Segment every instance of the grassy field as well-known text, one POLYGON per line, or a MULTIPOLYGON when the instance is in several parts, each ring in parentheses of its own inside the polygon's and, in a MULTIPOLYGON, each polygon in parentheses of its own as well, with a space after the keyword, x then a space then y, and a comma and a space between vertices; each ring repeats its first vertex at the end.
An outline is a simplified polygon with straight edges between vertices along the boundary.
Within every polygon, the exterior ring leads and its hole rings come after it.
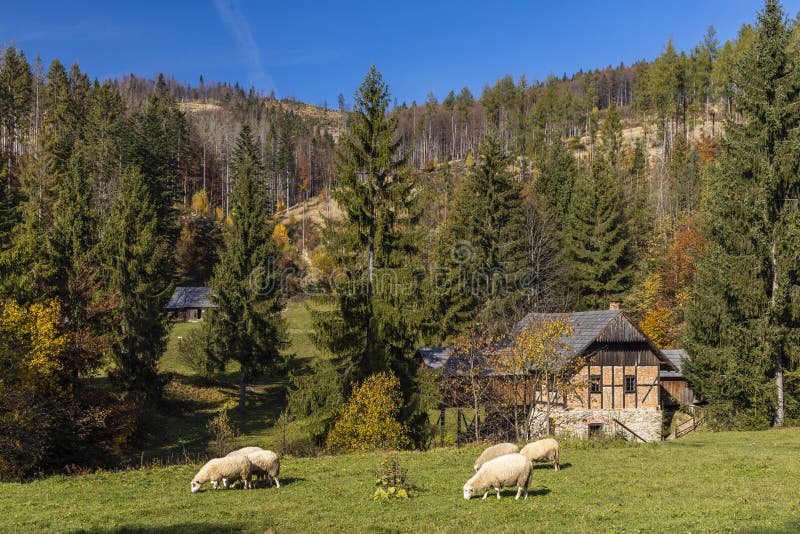
POLYGON ((397 453, 417 488, 410 501, 377 502, 370 499, 374 471, 382 457, 380 453, 282 460, 282 488, 189 492, 189 483, 198 466, 177 466, 110 473, 104 472, 76 477, 53 477, 26 484, 0 484, 1 529, 13 531, 198 532, 238 531, 403 532, 641 531, 674 532, 697 531, 795 532, 800 529, 800 429, 758 432, 698 434, 670 442, 591 448, 592 443, 571 442, 562 452, 562 471, 541 464, 535 468, 528 501, 513 501, 514 490, 504 490, 503 499, 464 500, 461 491, 480 448, 446 448, 423 452, 397 453))
MULTIPOLYGON (((156 460, 167 462, 181 461, 188 455, 193 457, 207 453, 210 437, 205 426, 222 408, 235 406, 238 399, 238 363, 232 362, 209 383, 199 380, 191 369, 180 359, 177 349, 180 339, 187 336, 191 331, 201 327, 202 323, 175 323, 171 329, 167 349, 160 362, 160 371, 174 374, 165 391, 168 408, 152 415, 150 423, 145 431, 149 436, 141 450, 135 452, 134 463, 156 460)), ((257 441, 278 450, 279 432, 274 426, 285 404, 285 392, 289 384, 287 372, 279 376, 267 377, 248 386, 248 412, 243 415, 234 410, 229 413, 242 442, 257 441)), ((315 359, 322 356, 311 341, 313 331, 311 309, 319 309, 319 305, 303 302, 288 302, 284 314, 288 325, 289 345, 286 352, 292 355, 291 371, 300 372, 315 359)))

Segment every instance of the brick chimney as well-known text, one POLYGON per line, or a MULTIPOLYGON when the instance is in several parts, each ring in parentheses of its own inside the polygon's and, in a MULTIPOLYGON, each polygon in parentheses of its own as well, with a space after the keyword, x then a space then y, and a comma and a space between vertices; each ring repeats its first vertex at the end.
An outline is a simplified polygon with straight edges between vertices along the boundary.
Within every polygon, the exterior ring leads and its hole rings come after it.
POLYGON ((620 308, 620 302, 618 301, 611 301, 609 305, 609 310, 619 310, 620 308))

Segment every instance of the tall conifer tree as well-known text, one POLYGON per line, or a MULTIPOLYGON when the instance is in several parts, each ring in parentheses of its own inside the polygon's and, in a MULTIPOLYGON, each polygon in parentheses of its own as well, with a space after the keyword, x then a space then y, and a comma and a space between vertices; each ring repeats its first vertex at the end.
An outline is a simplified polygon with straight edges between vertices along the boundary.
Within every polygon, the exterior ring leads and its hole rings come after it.
POLYGON ((603 156, 596 153, 590 172, 580 175, 572 195, 567 221, 563 234, 565 256, 575 296, 576 309, 583 310, 608 307, 609 300, 617 299, 629 288, 631 273, 627 234, 624 221, 619 184, 612 175, 603 156))
POLYGON ((185 119, 169 92, 163 75, 159 75, 155 91, 142 113, 138 116, 134 160, 139 166, 158 214, 159 232, 174 239, 177 234, 173 206, 181 165, 181 158, 186 159, 186 145, 188 141, 185 119))
POLYGON ((413 271, 417 259, 419 237, 416 225, 420 215, 415 203, 414 184, 400 157, 395 133, 398 116, 386 114, 390 100, 389 89, 373 65, 356 93, 348 129, 342 137, 336 163, 337 188, 333 194, 344 214, 341 222, 329 221, 325 232, 326 246, 339 268, 347 273, 347 280, 339 280, 336 311, 316 314, 317 345, 335 355, 344 372, 346 384, 357 382, 376 372, 393 370, 400 380, 404 395, 403 419, 411 426, 415 439, 422 439, 418 432, 427 416, 420 408, 413 355, 419 336, 421 312, 413 271))
POLYGON ((170 295, 172 287, 170 281, 174 265, 170 244, 159 232, 158 212, 144 178, 138 168, 130 167, 123 173, 119 188, 101 235, 100 254, 105 285, 117 304, 113 314, 112 328, 115 339, 111 352, 116 365, 111 377, 133 400, 145 403, 155 402, 160 399, 163 384, 157 372, 158 362, 166 347, 169 321, 163 309, 170 295))
POLYGON ((247 383, 265 371, 274 370, 281 362, 281 351, 286 345, 286 324, 281 314, 283 304, 280 284, 281 278, 277 268, 278 251, 272 237, 274 223, 269 217, 263 165, 250 127, 246 125, 241 130, 236 146, 232 168, 234 183, 231 199, 231 224, 225 235, 225 247, 216 266, 211 284, 219 308, 212 313, 209 324, 213 348, 212 357, 222 366, 230 359, 240 364, 239 409, 245 410, 247 383))
POLYGON ((800 209, 796 206, 800 195, 800 72, 796 64, 797 45, 777 0, 768 0, 759 15, 755 42, 744 49, 732 75, 737 92, 737 106, 745 120, 727 123, 718 169, 711 183, 704 230, 710 245, 698 265, 695 286, 687 310, 686 346, 692 358, 687 373, 694 387, 707 401, 721 426, 784 424, 785 406, 797 407, 796 393, 787 399, 784 387, 785 372, 797 369, 800 334, 800 209))
POLYGON ((534 185, 534 190, 543 200, 546 213, 542 214, 554 222, 558 228, 562 228, 569 208, 570 198, 578 172, 575 159, 560 136, 555 136, 547 151, 546 155, 542 163, 540 173, 534 185))
POLYGON ((434 313, 434 322, 438 325, 440 337, 446 338, 460 331, 475 320, 494 329, 503 330, 513 323, 522 310, 518 307, 523 298, 528 262, 525 217, 519 184, 510 170, 511 156, 504 150, 498 137, 491 134, 480 148, 477 163, 464 180, 457 194, 452 215, 438 245, 438 264, 444 268, 442 279, 436 283, 438 293, 434 313))

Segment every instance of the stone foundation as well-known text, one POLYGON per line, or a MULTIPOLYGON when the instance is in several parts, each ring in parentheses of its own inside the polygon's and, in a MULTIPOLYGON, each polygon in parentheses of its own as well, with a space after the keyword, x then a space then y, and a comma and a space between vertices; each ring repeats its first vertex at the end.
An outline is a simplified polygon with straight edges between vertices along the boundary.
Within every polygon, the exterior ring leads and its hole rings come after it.
POLYGON ((658 410, 627 409, 629 410, 584 410, 552 411, 550 415, 552 422, 553 428, 549 428, 543 412, 536 412, 531 419, 531 431, 533 436, 546 435, 551 431, 556 435, 569 435, 582 438, 588 438, 590 425, 599 425, 602 432, 609 435, 618 435, 630 441, 638 440, 632 435, 630 431, 634 432, 645 441, 661 441, 661 436, 663 412, 658 410))

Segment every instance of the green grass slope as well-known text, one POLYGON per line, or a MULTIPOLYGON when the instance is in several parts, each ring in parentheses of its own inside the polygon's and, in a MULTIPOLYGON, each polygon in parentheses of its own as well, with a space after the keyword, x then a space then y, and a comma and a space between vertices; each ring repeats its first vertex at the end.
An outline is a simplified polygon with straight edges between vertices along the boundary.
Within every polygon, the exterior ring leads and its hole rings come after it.
POLYGON ((794 532, 800 530, 800 429, 759 432, 703 433, 670 442, 632 446, 589 448, 591 443, 572 443, 562 451, 562 471, 541 464, 535 468, 528 501, 513 501, 514 490, 505 490, 503 499, 463 500, 461 488, 472 473, 472 464, 480 449, 473 447, 397 453, 417 489, 409 501, 378 502, 371 500, 373 473, 383 455, 369 454, 282 460, 281 489, 203 491, 190 495, 189 483, 198 466, 179 466, 112 473, 103 472, 74 478, 54 477, 25 484, 0 484, 1 529, 13 531, 214 532, 222 531, 389 532, 655 531, 660 532, 711 531, 794 532))

